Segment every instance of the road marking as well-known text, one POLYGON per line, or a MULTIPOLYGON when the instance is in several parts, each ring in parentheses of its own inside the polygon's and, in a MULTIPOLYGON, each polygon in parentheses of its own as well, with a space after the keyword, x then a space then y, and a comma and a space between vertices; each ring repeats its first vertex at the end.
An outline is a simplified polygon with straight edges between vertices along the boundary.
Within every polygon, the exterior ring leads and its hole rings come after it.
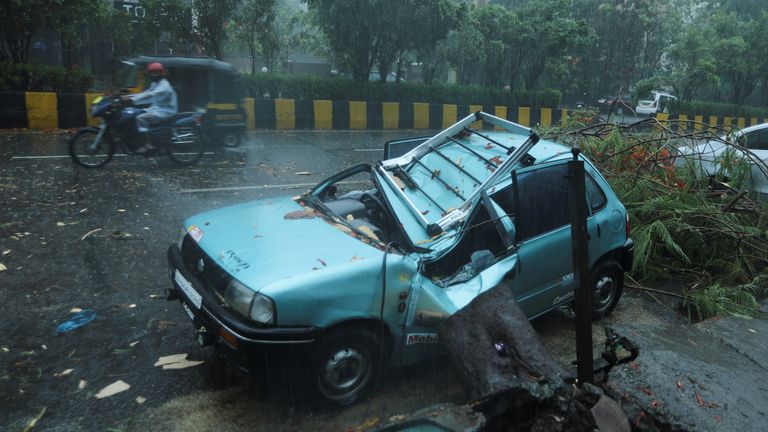
POLYGON ((270 189, 290 189, 315 186, 318 183, 295 183, 293 184, 267 185, 237 186, 212 188, 192 189, 179 190, 179 193, 199 193, 210 192, 233 191, 247 190, 270 189))
MULTIPOLYGON (((47 156, 15 156, 11 157, 11 160, 21 159, 19 160, 28 159, 53 159, 70 158, 70 155, 49 155, 47 156)), ((125 154, 119 153, 121 154, 116 154, 112 155, 115 157, 138 156, 142 155, 131 155, 125 154)), ((211 155, 216 154, 215 152, 204 152, 203 155, 211 155)), ((107 156, 105 155, 96 155, 99 156, 107 156)))

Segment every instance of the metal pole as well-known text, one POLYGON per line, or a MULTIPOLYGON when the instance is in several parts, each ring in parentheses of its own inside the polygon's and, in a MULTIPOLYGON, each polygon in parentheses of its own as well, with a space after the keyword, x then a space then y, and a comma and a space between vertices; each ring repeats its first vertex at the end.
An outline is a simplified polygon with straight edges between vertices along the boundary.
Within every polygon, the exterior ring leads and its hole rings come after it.
POLYGON ((573 159, 568 164, 571 183, 570 192, 570 216, 571 224, 572 256, 574 272, 574 279, 576 283, 575 294, 575 310, 577 375, 579 384, 594 383, 592 344, 592 328, 591 324, 592 312, 592 296, 589 279, 588 254, 587 211, 586 204, 584 162, 578 158, 581 149, 575 146, 572 149, 573 159))

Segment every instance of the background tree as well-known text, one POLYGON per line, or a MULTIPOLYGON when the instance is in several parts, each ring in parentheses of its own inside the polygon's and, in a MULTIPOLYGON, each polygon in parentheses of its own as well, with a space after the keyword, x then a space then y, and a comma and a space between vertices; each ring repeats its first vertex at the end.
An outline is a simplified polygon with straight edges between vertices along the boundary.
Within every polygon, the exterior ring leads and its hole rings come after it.
POLYGON ((251 73, 256 73, 256 65, 257 53, 271 60, 264 60, 271 72, 274 65, 274 54, 277 49, 275 34, 276 0, 244 0, 238 8, 233 26, 235 36, 246 44, 251 58, 251 73))
POLYGON ((142 4, 147 11, 145 19, 146 25, 156 33, 165 32, 171 33, 174 37, 202 50, 207 54, 221 60, 223 56, 223 46, 227 36, 227 28, 234 12, 241 0, 145 0, 142 4))
POLYGON ((40 29, 47 26, 60 33, 65 44, 70 44, 74 37, 76 28, 88 19, 108 14, 110 10, 105 2, 98 0, 3 0, 0 4, 0 20, 3 24, 0 30, 0 60, 16 63, 25 63, 29 62, 30 45, 33 38, 40 29))

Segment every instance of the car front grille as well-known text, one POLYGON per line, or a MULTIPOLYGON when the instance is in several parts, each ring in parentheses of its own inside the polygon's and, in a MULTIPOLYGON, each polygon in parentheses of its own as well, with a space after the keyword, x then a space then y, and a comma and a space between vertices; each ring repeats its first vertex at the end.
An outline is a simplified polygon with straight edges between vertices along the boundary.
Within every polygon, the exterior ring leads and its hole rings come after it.
POLYGON ((188 233, 183 239, 181 251, 182 257, 186 268, 190 271, 202 282, 206 289, 216 294, 219 299, 222 303, 226 289, 232 278, 227 272, 214 262, 214 260, 204 252, 188 233))

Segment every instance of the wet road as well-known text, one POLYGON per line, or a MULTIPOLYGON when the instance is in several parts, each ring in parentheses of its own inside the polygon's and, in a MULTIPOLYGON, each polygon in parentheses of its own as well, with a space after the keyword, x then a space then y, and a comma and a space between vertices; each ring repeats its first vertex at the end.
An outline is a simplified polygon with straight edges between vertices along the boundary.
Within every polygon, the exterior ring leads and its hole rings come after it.
MULTIPOLYGON (((175 240, 181 220, 202 211, 259 198, 298 194, 337 170, 362 162, 376 162, 386 140, 409 135, 402 132, 256 132, 240 149, 207 155, 195 167, 177 167, 165 158, 117 157, 102 170, 88 170, 74 166, 66 155, 64 134, 0 132, 0 262, 8 269, 0 273, 0 329, 0 429, 21 430, 42 412, 34 430, 271 430, 346 430, 377 418, 412 412, 438 402, 465 402, 461 387, 445 359, 389 372, 383 384, 368 398, 346 409, 319 409, 298 401, 303 390, 226 373, 211 350, 196 346, 193 329, 178 302, 166 302, 161 296, 169 285, 164 250, 175 240), (68 318, 73 308, 95 310, 96 319, 83 327, 57 336, 56 326, 68 318), (191 360, 204 360, 203 365, 181 370, 163 370, 152 365, 162 356, 186 352, 191 360), (127 391, 99 400, 95 396, 101 389, 119 379, 131 386, 127 391)), ((565 366, 574 358, 572 320, 561 313, 553 313, 534 323, 549 350, 565 366)), ((670 312, 638 295, 627 293, 609 322, 659 323, 670 312)), ((595 325, 596 347, 601 345, 601 326, 595 325)))

